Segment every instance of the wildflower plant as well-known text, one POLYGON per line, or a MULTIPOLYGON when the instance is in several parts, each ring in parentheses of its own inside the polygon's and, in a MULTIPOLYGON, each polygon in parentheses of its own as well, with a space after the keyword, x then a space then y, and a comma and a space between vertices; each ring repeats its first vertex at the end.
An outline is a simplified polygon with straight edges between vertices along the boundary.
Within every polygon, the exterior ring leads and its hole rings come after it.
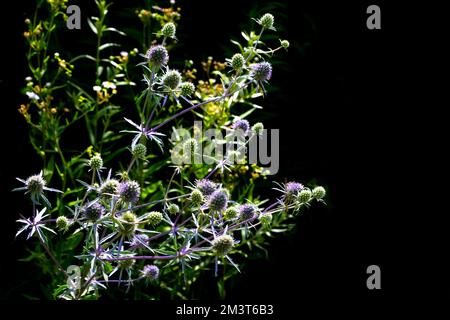
MULTIPOLYGON (((168 292, 172 298, 192 298, 191 289, 204 273, 215 272, 221 298, 225 295, 224 281, 238 274, 248 254, 255 248, 264 249, 267 237, 292 229, 292 217, 315 202, 324 202, 326 190, 318 185, 309 188, 296 181, 276 185, 271 203, 253 193, 255 182, 265 174, 258 165, 248 165, 230 160, 231 156, 239 158, 247 143, 237 140, 237 149, 220 160, 212 156, 209 163, 182 162, 174 165, 171 160, 172 148, 167 136, 177 128, 196 130, 185 116, 189 113, 202 120, 205 128, 225 128, 228 132, 223 141, 231 141, 232 133, 257 139, 264 131, 264 123, 253 123, 246 117, 259 108, 252 100, 266 95, 272 74, 276 72, 269 60, 274 53, 289 46, 288 40, 280 40, 280 45, 272 50, 263 40, 265 33, 275 33, 276 18, 270 13, 256 19, 257 32, 243 33, 245 43, 234 42, 238 51, 223 63, 209 59, 203 65, 208 79, 198 81, 189 63, 183 70, 171 65, 170 47, 177 41, 184 41, 176 35, 179 9, 154 7, 154 15, 144 8, 137 13, 144 26, 143 43, 148 47, 144 54, 138 54, 139 50, 121 51, 117 56, 103 57, 104 49, 119 46, 103 42, 104 33, 114 33, 120 38, 124 33, 107 25, 107 13, 111 4, 104 0, 96 0, 99 15, 88 20, 97 42, 96 56, 82 55, 69 60, 58 54, 56 71, 50 71, 50 65, 35 64, 37 56, 49 62, 48 44, 54 21, 64 15, 65 1, 49 1, 49 21, 27 21, 26 38, 30 46, 29 63, 32 74, 24 90, 30 101, 19 109, 30 126, 30 141, 43 159, 44 169, 40 174, 18 180, 24 185, 14 190, 24 192, 31 202, 31 215, 17 220, 21 226, 16 236, 26 235, 27 239, 37 238, 46 255, 54 267, 49 270, 53 280, 45 286, 52 290, 51 299, 96 299, 114 288, 128 292, 132 289, 136 298, 159 298, 168 292), (88 137, 78 153, 64 151, 60 142, 69 126, 78 121, 83 122, 88 137), (122 114, 123 106, 115 104, 123 86, 143 88, 142 92, 130 98, 135 107, 132 113, 122 114), (83 58, 93 64, 93 84, 77 83, 72 71, 83 58), (76 286, 67 270, 68 266, 78 266, 80 275, 76 286), (248 109, 242 114, 235 114, 233 108, 244 104, 248 109), (76 112, 64 112, 62 98, 70 98, 65 108, 73 108, 76 112), (141 81, 133 81, 129 69, 141 75, 141 81), (64 73, 65 85, 59 89, 56 82, 64 73), (158 21, 157 30, 150 31, 152 19, 158 21), (50 145, 54 147, 50 155, 45 149, 50 145), (54 192, 55 197, 49 199, 46 192, 54 192), (47 187, 50 181, 60 189, 47 187), (47 77, 54 80, 45 88, 47 77), (53 128, 51 135, 46 134, 49 125, 53 128), (46 33, 45 40, 36 30, 46 33), (149 33, 155 35, 150 44, 149 33)), ((185 160, 192 160, 199 152, 201 141, 192 138, 184 141, 180 151, 185 160)), ((214 140, 207 143, 208 148, 223 142, 214 140)))

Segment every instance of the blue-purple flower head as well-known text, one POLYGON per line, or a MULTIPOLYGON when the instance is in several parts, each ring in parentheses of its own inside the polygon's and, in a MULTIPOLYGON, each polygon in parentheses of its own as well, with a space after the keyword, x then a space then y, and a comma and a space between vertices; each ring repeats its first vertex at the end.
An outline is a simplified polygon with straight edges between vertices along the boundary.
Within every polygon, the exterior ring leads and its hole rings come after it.
POLYGON ((204 196, 208 196, 212 194, 217 188, 217 184, 212 181, 208 179, 201 179, 196 182, 196 185, 197 189, 201 191, 204 196))
POLYGON ((244 119, 237 119, 232 125, 232 129, 235 130, 239 130, 245 134, 243 135, 246 135, 250 129, 250 125, 248 121, 244 119))
POLYGON ((256 208, 254 205, 250 204, 244 204, 239 207, 239 214, 242 220, 246 220, 250 219, 254 217, 256 212, 256 208))
POLYGON ((270 80, 270 79, 272 75, 272 67, 270 63, 266 62, 260 62, 262 63, 257 63, 252 65, 251 67, 252 71, 251 74, 254 80, 259 81, 263 81, 270 80))
POLYGON ((138 182, 134 181, 125 181, 121 183, 120 183, 118 188, 118 192, 120 197, 124 202, 129 203, 135 203, 139 200, 140 196, 140 187, 138 182))
POLYGON ((153 46, 147 51, 146 56, 151 65, 154 66, 159 67, 164 66, 167 64, 169 57, 168 53, 165 47, 161 45, 155 45, 157 46, 153 46))
POLYGON ((85 207, 83 208, 82 212, 84 216, 88 219, 92 221, 96 221, 103 216, 105 212, 105 209, 100 203, 96 202, 95 203, 89 204, 85 207))
POLYGON ((135 234, 130 245, 130 249, 134 250, 137 249, 141 249, 146 247, 149 241, 149 237, 145 234, 135 234))
POLYGON ((142 271, 143 276, 147 279, 153 281, 158 279, 159 275, 159 269, 157 266, 153 265, 145 265, 142 271))
POLYGON ((217 212, 221 212, 227 208, 228 201, 228 197, 227 193, 224 189, 220 189, 215 191, 209 196, 208 201, 208 208, 213 211, 217 212))
POLYGON ((287 182, 285 186, 285 195, 284 195, 286 203, 287 202, 292 202, 299 194, 304 188, 304 187, 301 183, 295 182, 287 182))

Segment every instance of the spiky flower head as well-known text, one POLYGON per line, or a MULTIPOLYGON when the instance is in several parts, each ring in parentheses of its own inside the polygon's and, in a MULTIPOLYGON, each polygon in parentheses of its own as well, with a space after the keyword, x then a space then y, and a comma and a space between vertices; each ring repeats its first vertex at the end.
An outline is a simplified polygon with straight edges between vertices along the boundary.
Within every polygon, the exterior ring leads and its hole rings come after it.
POLYGON ((103 166, 103 161, 100 155, 98 154, 96 154, 90 159, 88 163, 91 169, 95 171, 100 171, 103 166))
POLYGON ((85 206, 82 210, 82 214, 88 219, 92 221, 96 221, 103 216, 105 212, 105 208, 99 203, 98 202, 94 202, 85 206))
POLYGON ((217 236, 212 242, 212 248, 215 253, 219 256, 223 256, 225 255, 233 248, 234 244, 234 239, 229 235, 224 234, 226 235, 217 236))
POLYGON ((100 187, 99 192, 102 197, 110 197, 114 195, 117 195, 118 193, 119 184, 120 184, 118 180, 114 179, 107 179, 100 187))
POLYGON ((212 194, 217 188, 217 184, 214 182, 208 179, 201 179, 196 182, 196 185, 197 189, 201 191, 204 196, 208 196, 212 194))
POLYGON ((263 225, 264 226, 266 227, 270 226, 271 223, 273 218, 272 215, 273 214, 267 213, 259 216, 259 219, 263 225))
POLYGON ((46 182, 42 176, 42 174, 37 174, 39 175, 33 175, 28 178, 25 183, 27 190, 31 195, 33 197, 35 197, 41 194, 46 186, 46 182))
POLYGON ((218 212, 225 210, 227 208, 228 200, 228 196, 227 192, 223 189, 221 189, 214 191, 208 198, 208 208, 213 211, 218 212))
POLYGON ((123 260, 119 260, 118 264, 119 268, 124 269, 128 269, 132 267, 135 263, 135 259, 125 259, 123 260))
POLYGON ((203 203, 204 199, 203 195, 201 191, 197 189, 195 189, 191 192, 190 199, 190 200, 193 206, 196 207, 200 206, 203 203))
POLYGON ((258 23, 265 29, 270 29, 274 30, 274 26, 273 28, 274 22, 274 17, 272 14, 268 13, 265 13, 258 21, 258 23))
POLYGON ((180 212, 180 209, 178 205, 176 204, 172 203, 168 205, 167 210, 171 215, 174 215, 180 212))
POLYGON ((319 187, 315 187, 312 191, 312 195, 315 199, 319 200, 325 197, 326 193, 326 189, 321 186, 317 186, 319 187))
POLYGON ((68 218, 64 216, 59 216, 56 220, 56 225, 57 229, 63 232, 66 232, 68 229, 70 224, 68 218))
POLYGON ((226 209, 223 216, 225 220, 230 220, 234 219, 239 216, 239 211, 237 207, 235 206, 234 206, 226 209))
POLYGON ((237 119, 232 125, 232 129, 236 131, 236 130, 240 130, 245 136, 247 134, 250 128, 250 125, 248 121, 244 119, 237 119))
POLYGON ((191 96, 195 91, 195 86, 193 83, 189 82, 185 82, 180 85, 180 94, 183 96, 191 96))
POLYGON ((289 41, 287 40, 280 40, 281 46, 285 49, 287 49, 290 45, 289 41))
POLYGON ((153 281, 158 279, 159 275, 159 269, 157 266, 153 265, 145 265, 142 271, 143 276, 147 279, 153 281))
POLYGON ((270 80, 270 79, 272 75, 272 67, 270 63, 263 61, 265 62, 256 63, 252 65, 252 70, 251 74, 253 78, 257 81, 263 81, 270 80))
POLYGON ((138 201, 139 199, 141 190, 140 189, 139 183, 135 181, 124 181, 119 184, 118 191, 120 197, 124 202, 129 203, 134 203, 138 201))
POLYGON ((137 225, 137 218, 135 214, 131 211, 126 211, 128 212, 123 213, 121 217, 120 218, 119 233, 122 235, 128 236, 133 235, 136 229, 137 225))
POLYGON ((186 162, 190 163, 190 162, 197 153, 198 155, 199 147, 197 140, 193 138, 191 138, 184 141, 183 146, 183 154, 186 162))
POLYGON ((257 123, 255 123, 252 127, 252 131, 257 135, 262 135, 263 133, 264 127, 263 123, 259 122, 257 123))
POLYGON ((130 245, 130 248, 134 250, 136 249, 140 249, 145 248, 149 241, 149 237, 145 234, 138 234, 134 235, 133 239, 130 245))
POLYGON ((161 32, 164 37, 173 38, 175 37, 176 31, 176 27, 174 23, 170 22, 164 25, 161 31, 161 32))
POLYGON ((304 188, 304 187, 301 183, 295 182, 288 182, 285 186, 285 193, 284 197, 286 202, 291 202, 295 200, 295 199, 298 195, 304 188))
POLYGON ((250 204, 244 204, 240 206, 239 207, 239 214, 242 220, 247 220, 253 218, 256 212, 256 208, 254 205, 250 204))
POLYGON ((147 151, 147 147, 143 144, 139 143, 132 148, 132 154, 135 158, 140 159, 144 159, 146 155, 147 151))
POLYGON ((301 203, 306 203, 310 200, 312 196, 312 192, 308 189, 304 189, 299 193, 298 197, 298 201, 301 203))
POLYGON ((163 216, 161 212, 155 211, 153 211, 148 214, 148 218, 147 219, 148 223, 154 226, 158 225, 162 220, 163 216))
POLYGON ((163 85, 167 87, 172 90, 176 90, 179 86, 181 82, 181 74, 176 70, 169 70, 163 75, 162 80, 163 85))
POLYGON ((147 51, 146 56, 151 65, 157 67, 165 66, 167 64, 169 57, 168 53, 165 47, 161 45, 155 45, 157 46, 153 46, 147 51))
POLYGON ((242 69, 244 65, 245 61, 245 60, 242 54, 238 53, 236 54, 234 54, 231 59, 231 67, 235 70, 237 71, 242 69))

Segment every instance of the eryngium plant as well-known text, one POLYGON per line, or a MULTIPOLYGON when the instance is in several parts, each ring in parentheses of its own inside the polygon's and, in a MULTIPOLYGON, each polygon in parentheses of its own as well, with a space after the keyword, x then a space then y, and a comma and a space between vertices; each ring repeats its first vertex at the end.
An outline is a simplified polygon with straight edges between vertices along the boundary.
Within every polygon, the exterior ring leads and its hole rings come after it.
MULTIPOLYGON (((96 299, 108 288, 122 288, 126 292, 134 290, 136 298, 160 298, 163 292, 170 292, 172 297, 191 298, 190 288, 206 272, 216 275, 221 298, 225 296, 224 281, 237 274, 252 248, 263 248, 267 237, 274 232, 285 232, 290 228, 289 219, 313 202, 323 202, 326 193, 324 187, 309 188, 298 182, 278 184, 271 204, 253 194, 254 182, 265 173, 256 165, 237 164, 229 159, 240 152, 232 153, 212 164, 183 164, 171 166, 170 153, 164 143, 165 135, 176 127, 192 128, 183 116, 190 112, 202 118, 205 128, 224 128, 256 140, 264 130, 262 122, 252 124, 245 118, 258 107, 250 100, 266 95, 266 88, 274 70, 269 59, 277 50, 289 48, 286 39, 275 49, 268 48, 262 39, 265 32, 275 32, 275 19, 270 13, 256 20, 259 32, 243 33, 246 43, 233 42, 241 49, 224 63, 213 62, 212 58, 203 63, 208 79, 195 84, 194 69, 177 70, 169 64, 169 41, 176 39, 176 22, 172 15, 159 19, 161 27, 146 54, 138 56, 137 66, 142 67, 144 91, 136 97, 136 115, 117 123, 118 128, 109 128, 113 118, 122 110, 112 104, 118 85, 135 85, 131 80, 122 81, 127 65, 114 63, 99 56, 107 44, 100 45, 102 32, 118 30, 104 25, 108 4, 104 1, 96 1, 101 15, 91 25, 98 41, 94 86, 95 98, 70 78, 70 89, 60 95, 76 96, 75 108, 84 108, 83 113, 64 121, 51 115, 58 113, 58 108, 51 106, 54 82, 45 93, 41 85, 48 70, 39 70, 39 66, 32 67, 34 86, 27 84, 27 94, 32 100, 20 109, 33 129, 50 123, 58 128, 56 136, 44 136, 44 144, 54 144, 58 158, 52 156, 51 161, 46 161, 46 154, 32 135, 33 145, 44 159, 44 172, 19 180, 23 185, 14 190, 24 191, 31 201, 31 215, 17 220, 22 225, 17 233, 38 241, 49 260, 40 263, 52 263, 54 268, 45 268, 52 276, 52 298, 65 299, 96 299), (89 138, 84 149, 76 156, 65 153, 59 142, 66 127, 84 117, 89 138), (56 181, 58 189, 48 187, 54 169, 59 171, 60 182, 56 181), (103 80, 100 66, 105 61, 114 67, 103 80), (233 115, 232 108, 244 104, 248 109, 243 114, 233 115), (58 195, 53 209, 48 198, 48 191, 58 195), (91 155, 78 170, 71 167, 81 163, 85 153, 91 155), (38 123, 34 123, 30 108, 36 106, 38 123), (127 163, 120 162, 128 148, 127 163), (166 178, 158 172, 169 173, 166 178), (128 146, 119 145, 128 140, 128 146)), ((198 154, 198 141, 189 138, 182 146, 183 154, 198 154)), ((31 53, 29 60, 31 67, 34 55, 46 55, 39 48, 40 36, 34 35, 35 39, 30 42, 31 53)), ((60 15, 65 4, 61 2, 51 2, 51 22, 60 15)), ((150 18, 143 9, 138 14, 144 24, 150 18)), ((128 62, 128 52, 121 52, 122 61, 128 62)), ((246 148, 243 141, 239 148, 246 148)), ((56 61, 62 61, 58 53, 56 61)))

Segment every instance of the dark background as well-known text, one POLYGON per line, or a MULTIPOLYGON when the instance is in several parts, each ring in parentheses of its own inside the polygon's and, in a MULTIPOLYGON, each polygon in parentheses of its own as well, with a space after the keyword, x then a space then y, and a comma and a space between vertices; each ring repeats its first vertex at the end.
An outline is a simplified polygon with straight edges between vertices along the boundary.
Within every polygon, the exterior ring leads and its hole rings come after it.
MULTIPOLYGON (((421 73, 434 68, 433 49, 434 35, 421 26, 420 14, 428 17, 439 8, 369 1, 285 1, 274 13, 277 25, 284 27, 279 36, 292 42, 288 53, 280 53, 281 65, 275 66, 271 85, 275 88, 263 102, 266 127, 281 129, 281 168, 276 180, 314 181, 328 187, 328 207, 317 206, 298 219, 296 233, 290 237, 281 236, 271 241, 269 260, 251 261, 228 294, 230 299, 272 301, 315 301, 365 304, 376 309, 379 304, 448 299, 449 295, 445 244, 449 241, 445 230, 432 231, 437 227, 445 227, 441 223, 442 211, 431 208, 430 202, 438 202, 445 196, 443 191, 435 189, 428 177, 434 175, 434 169, 419 160, 423 146, 430 158, 434 155, 430 140, 424 136, 431 119, 426 111, 431 109, 432 97, 425 95, 425 84, 433 79, 421 73), (382 30, 366 29, 366 7, 371 4, 379 4, 382 11, 382 30), (382 290, 372 292, 366 288, 366 268, 372 264, 380 265, 382 290), (423 184, 421 178, 428 180, 428 185, 423 184), (421 104, 424 96, 428 104, 421 104)), ((15 221, 23 197, 9 192, 16 184, 13 177, 23 177, 39 169, 40 164, 27 140, 27 127, 16 109, 24 98, 18 91, 25 78, 23 29, 24 11, 30 12, 31 4, 23 7, 16 2, 16 6, 2 12, 2 61, 0 82, 2 102, 2 164, 0 173, 2 204, 2 237, 1 288, 1 298, 20 299, 22 289, 37 284, 28 283, 27 264, 15 261, 23 255, 23 240, 13 240, 17 225, 15 221)), ((262 14, 266 5, 274 1, 196 1, 177 1, 182 8, 182 18, 177 35, 182 46, 174 49, 174 53, 196 60, 212 55, 219 60, 229 56, 223 52, 230 38, 238 39, 241 27, 248 25, 250 10, 262 14)), ((76 38, 88 28, 83 15, 82 31, 73 31, 66 36, 76 38)), ((127 7, 127 2, 116 1, 115 7, 127 7)))

